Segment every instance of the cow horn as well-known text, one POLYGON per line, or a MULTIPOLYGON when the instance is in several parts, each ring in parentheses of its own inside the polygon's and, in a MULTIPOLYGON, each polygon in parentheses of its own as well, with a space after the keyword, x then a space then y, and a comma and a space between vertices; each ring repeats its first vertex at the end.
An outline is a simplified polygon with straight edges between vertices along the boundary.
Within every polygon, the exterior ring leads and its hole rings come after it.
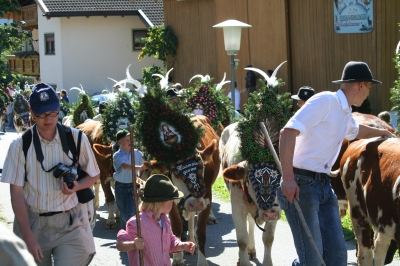
POLYGON ((335 178, 338 177, 340 170, 341 169, 338 169, 334 171, 330 171, 329 177, 335 178))

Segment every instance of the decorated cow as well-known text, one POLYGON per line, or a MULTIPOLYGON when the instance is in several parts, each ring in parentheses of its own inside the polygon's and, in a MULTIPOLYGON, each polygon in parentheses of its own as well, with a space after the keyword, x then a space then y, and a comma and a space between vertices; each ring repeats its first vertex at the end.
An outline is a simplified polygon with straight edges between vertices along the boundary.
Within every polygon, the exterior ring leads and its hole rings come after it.
MULTIPOLYGON (((256 259, 256 254, 254 234, 254 226, 256 225, 263 231, 262 238, 264 245, 264 252, 263 265, 272 265, 271 252, 276 224, 281 212, 276 196, 276 189, 279 185, 280 175, 264 136, 258 123, 264 122, 276 151, 279 140, 279 130, 286 124, 287 119, 274 91, 283 83, 274 79, 279 66, 271 77, 268 77, 269 83, 251 95, 249 102, 246 106, 248 118, 237 123, 232 124, 225 128, 222 133, 219 148, 223 175, 230 193, 232 209, 232 217, 234 222, 239 252, 238 265, 251 265, 249 259, 256 259), (259 227, 264 223, 264 228, 259 227)), ((264 73, 257 69, 251 69, 259 72, 264 73)))
POLYGON ((392 239, 400 243, 400 190, 399 181, 400 171, 398 166, 400 163, 400 156, 397 154, 400 149, 400 139, 390 139, 374 138, 376 139, 359 140, 350 144, 342 156, 340 163, 340 173, 349 204, 350 214, 358 245, 358 265, 384 265, 387 251, 392 239))
MULTIPOLYGON (((187 107, 185 102, 178 99, 171 100, 167 98, 165 89, 159 88, 151 88, 145 96, 139 100, 139 107, 136 125, 137 132, 136 136, 143 147, 143 151, 151 160, 146 165, 155 173, 161 173, 169 176, 174 184, 184 193, 185 197, 178 205, 174 205, 169 215, 172 229, 175 235, 181 236, 182 230, 182 223, 179 213, 180 209, 188 222, 189 240, 197 243, 198 249, 198 256, 197 265, 208 265, 205 256, 206 228, 211 208, 212 196, 212 185, 217 177, 220 165, 218 147, 218 137, 212 126, 211 120, 204 116, 187 116, 192 112, 187 107), (194 216, 198 212, 196 231, 194 233, 194 216)), ((173 265, 183 265, 183 253, 174 254, 173 265)))

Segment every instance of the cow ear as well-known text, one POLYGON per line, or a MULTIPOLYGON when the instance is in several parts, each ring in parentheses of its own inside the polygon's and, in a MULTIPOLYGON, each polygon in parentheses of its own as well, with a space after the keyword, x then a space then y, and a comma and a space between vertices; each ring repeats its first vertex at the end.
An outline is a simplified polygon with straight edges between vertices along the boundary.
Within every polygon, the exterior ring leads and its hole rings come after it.
POLYGON ((111 157, 112 155, 112 145, 108 145, 110 146, 95 143, 93 146, 93 148, 94 152, 98 154, 98 155, 107 159, 111 157))
POLYGON ((205 161, 206 161, 213 155, 214 151, 218 152, 217 141, 214 138, 211 142, 203 151, 199 151, 199 153, 204 162, 205 161))
POLYGON ((154 166, 150 163, 152 162, 145 161, 144 160, 143 165, 147 167, 145 168, 152 170, 150 171, 154 171, 154 166))
POLYGON ((235 183, 238 182, 246 177, 246 169, 243 167, 239 165, 234 165, 224 169, 224 170, 222 174, 224 179, 231 182, 235 183))

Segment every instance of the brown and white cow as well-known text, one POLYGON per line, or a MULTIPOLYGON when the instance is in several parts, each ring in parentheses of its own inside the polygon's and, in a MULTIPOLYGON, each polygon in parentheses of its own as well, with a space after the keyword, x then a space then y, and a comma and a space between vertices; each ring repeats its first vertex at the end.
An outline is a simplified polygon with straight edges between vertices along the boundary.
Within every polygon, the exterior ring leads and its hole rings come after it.
POLYGON ((95 208, 98 209, 99 205, 99 197, 98 193, 100 184, 101 184, 106 200, 108 207, 108 217, 106 225, 107 228, 115 228, 116 222, 119 221, 119 211, 115 203, 115 198, 111 188, 114 184, 113 179, 111 174, 112 164, 112 145, 106 145, 103 140, 103 130, 101 122, 92 120, 88 120, 76 127, 78 129, 82 131, 88 138, 92 146, 96 160, 99 166, 100 172, 100 176, 99 181, 95 183, 95 208))
MULTIPOLYGON (((255 192, 247 177, 247 173, 248 167, 247 162, 240 157, 240 149, 241 141, 238 135, 237 126, 237 122, 225 128, 222 133, 219 148, 220 150, 221 164, 223 171, 223 176, 227 181, 227 186, 230 192, 231 203, 232 207, 232 216, 235 227, 237 242, 239 249, 239 256, 238 265, 251 265, 249 259, 256 259, 256 253, 254 235, 254 226, 256 222, 259 226, 265 223, 262 238, 264 245, 264 252, 263 265, 272 265, 271 250, 277 221, 280 218, 281 210, 276 198, 274 206, 270 209, 266 210, 260 209, 257 203, 255 192)), ((274 144, 277 141, 276 136, 270 136, 274 144)))
POLYGON ((384 265, 386 254, 391 240, 393 239, 400 243, 400 140, 396 138, 389 139, 375 138, 376 139, 359 140, 351 143, 341 158, 340 167, 341 176, 349 204, 350 214, 354 231, 357 239, 358 247, 358 265, 384 265), (375 231, 375 242, 372 241, 373 237, 372 226, 375 231))
MULTIPOLYGON (((185 183, 181 180, 177 178, 172 174, 170 176, 173 183, 178 189, 184 193, 185 201, 183 207, 183 215, 188 222, 189 232, 189 241, 197 242, 198 251, 198 256, 197 265, 208 265, 205 255, 206 231, 206 227, 209 220, 209 216, 211 208, 212 198, 212 186, 216 179, 219 171, 220 163, 218 147, 218 136, 212 127, 209 119, 204 116, 196 116, 191 118, 196 126, 201 125, 205 130, 205 134, 200 140, 199 144, 196 148, 200 155, 205 166, 204 175, 206 192, 203 197, 197 198, 193 196, 189 197, 190 193, 185 183), (198 212, 195 236, 194 233, 194 216, 198 212)), ((181 236, 183 228, 181 219, 175 203, 169 215, 173 232, 177 236, 181 236)), ((168 175, 170 166, 152 161, 151 164, 146 163, 147 167, 152 169, 154 173, 160 173, 168 175)), ((183 258, 183 252, 173 255, 173 265, 184 265, 183 258)))

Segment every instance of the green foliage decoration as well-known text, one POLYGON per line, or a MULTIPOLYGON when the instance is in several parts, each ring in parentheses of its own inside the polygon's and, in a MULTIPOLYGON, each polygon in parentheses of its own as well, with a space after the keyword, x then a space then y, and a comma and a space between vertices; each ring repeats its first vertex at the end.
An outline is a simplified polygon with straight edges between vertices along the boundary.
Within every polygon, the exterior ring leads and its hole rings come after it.
POLYGON ((164 75, 164 72, 160 67, 153 64, 152 66, 145 68, 142 69, 143 81, 144 84, 147 84, 147 86, 154 87, 156 87, 159 82, 160 78, 156 76, 151 76, 154 74, 159 74, 164 75))
POLYGON ((216 85, 212 86, 210 83, 211 79, 209 82, 205 82, 201 83, 199 81, 195 83, 196 87, 195 88, 191 87, 186 89, 183 94, 187 99, 187 107, 191 110, 195 109, 197 105, 201 105, 204 111, 204 115, 208 117, 211 120, 214 130, 218 131, 221 127, 221 125, 224 127, 228 126, 231 122, 230 117, 233 117, 234 110, 233 108, 232 101, 221 91, 216 91, 216 85))
POLYGON ((91 106, 89 98, 87 94, 79 94, 77 103, 79 104, 73 106, 71 111, 73 115, 73 120, 74 126, 77 126, 84 122, 83 120, 82 122, 80 116, 83 111, 86 111, 88 118, 92 119, 93 118, 95 114, 94 115, 93 107, 91 106))
POLYGON ((165 27, 163 24, 159 26, 154 26, 149 29, 147 37, 143 38, 145 42, 145 46, 142 48, 142 52, 139 54, 138 59, 139 61, 143 59, 146 55, 149 56, 153 56, 158 59, 164 61, 164 67, 166 67, 166 61, 168 56, 175 57, 177 52, 178 44, 178 39, 174 34, 172 28, 169 26, 165 27))
POLYGON ((107 143, 111 141, 116 141, 116 135, 118 131, 123 128, 129 131, 129 128, 125 128, 135 123, 135 106, 132 104, 133 100, 133 96, 129 96, 126 92, 123 92, 118 94, 115 101, 110 101, 104 111, 103 118, 103 129, 104 141, 107 143))
POLYGON ((138 138, 143 148, 144 153, 148 155, 149 159, 155 159, 161 162, 169 164, 175 163, 180 160, 191 156, 195 153, 195 149, 203 133, 202 127, 195 127, 189 116, 180 110, 173 109, 164 90, 159 87, 149 88, 147 94, 143 97, 139 99, 139 103, 137 119, 135 124, 136 130, 135 137, 138 138), (166 123, 174 128, 174 133, 180 136, 180 140, 172 144, 166 144, 162 137, 162 123, 166 123))
POLYGON ((263 162, 270 162, 274 163, 273 157, 265 141, 261 141, 262 145, 257 141, 254 133, 259 127, 259 123, 264 121, 265 118, 269 116, 273 118, 273 123, 277 126, 277 130, 281 130, 291 116, 291 105, 286 102, 285 109, 279 100, 285 100, 288 96, 277 96, 276 92, 284 83, 280 81, 274 88, 270 88, 264 85, 257 91, 256 91, 251 94, 247 104, 245 104, 245 114, 247 118, 240 121, 238 124, 239 137, 241 138, 241 145, 240 150, 242 158, 246 159, 249 163, 253 164, 263 162))

